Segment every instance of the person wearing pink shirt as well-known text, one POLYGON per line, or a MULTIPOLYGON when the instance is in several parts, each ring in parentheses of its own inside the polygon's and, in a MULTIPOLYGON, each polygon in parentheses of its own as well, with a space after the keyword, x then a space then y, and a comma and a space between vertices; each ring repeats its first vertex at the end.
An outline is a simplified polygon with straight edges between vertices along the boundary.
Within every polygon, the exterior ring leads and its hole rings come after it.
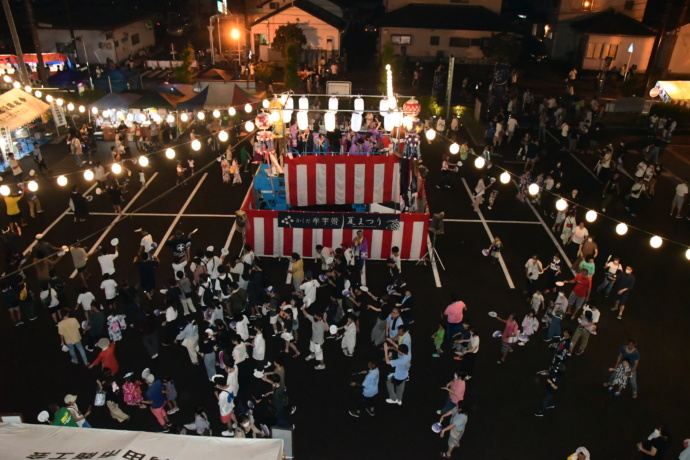
POLYGON ((454 293, 451 296, 452 303, 445 309, 444 314, 447 320, 447 327, 446 340, 450 340, 456 333, 460 331, 461 326, 464 314, 464 310, 467 308, 465 303, 458 300, 454 293))
POLYGON ((443 408, 437 411, 438 415, 444 414, 451 410, 458 405, 459 402, 463 401, 466 387, 466 381, 468 377, 467 372, 461 371, 459 372, 455 371, 453 380, 443 387, 440 388, 448 392, 447 400, 443 408))
POLYGON ((510 314, 507 319, 503 319, 499 317, 496 318, 501 322, 505 323, 505 327, 501 337, 502 344, 501 349, 502 355, 501 359, 496 362, 499 364, 505 363, 508 354, 512 349, 512 345, 517 339, 518 331, 519 331, 517 322, 514 319, 514 315, 510 314))

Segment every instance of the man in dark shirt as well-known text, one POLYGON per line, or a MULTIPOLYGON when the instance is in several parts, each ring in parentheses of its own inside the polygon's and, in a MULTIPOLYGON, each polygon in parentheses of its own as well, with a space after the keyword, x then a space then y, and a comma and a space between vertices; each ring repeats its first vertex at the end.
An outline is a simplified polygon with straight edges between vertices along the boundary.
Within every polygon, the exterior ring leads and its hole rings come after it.
POLYGON ((546 393, 539 409, 534 415, 538 417, 543 417, 544 413, 547 409, 553 409, 555 406, 554 398, 556 393, 562 385, 563 379, 563 374, 565 370, 564 364, 553 364, 548 371, 540 372, 540 375, 547 376, 546 383, 546 393))
POLYGON ((626 266, 625 272, 618 275, 617 279, 615 303, 611 311, 615 311, 619 310, 618 319, 621 320, 629 294, 633 289, 635 285, 635 277, 633 274, 633 270, 631 266, 626 266))
POLYGON ((141 325, 142 336, 143 344, 149 355, 152 359, 156 359, 158 356, 158 348, 157 325, 156 318, 153 312, 147 311, 141 325))
POLYGON ((88 319, 88 326, 83 330, 86 333, 87 343, 86 349, 90 352, 94 350, 93 347, 104 335, 106 326, 106 318, 104 313, 100 310, 100 306, 98 302, 94 301, 91 304, 91 308, 88 319))

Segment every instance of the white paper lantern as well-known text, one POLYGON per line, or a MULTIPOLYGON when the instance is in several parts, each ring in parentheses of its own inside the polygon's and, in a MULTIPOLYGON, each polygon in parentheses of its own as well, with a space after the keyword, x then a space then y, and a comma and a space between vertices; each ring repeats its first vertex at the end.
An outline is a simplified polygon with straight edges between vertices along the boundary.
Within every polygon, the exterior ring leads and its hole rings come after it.
POLYGON ((36 90, 34 93, 35 97, 40 98, 42 97, 42 92, 40 90, 36 90))
POLYGON ((167 148, 169 149, 166 149, 165 154, 168 159, 174 159, 176 154, 175 150, 171 148, 167 148))
POLYGON ((458 144, 456 143, 452 143, 449 148, 450 153, 454 155, 458 153, 460 148, 458 144))
POLYGON ((388 100, 384 98, 380 100, 379 107, 380 115, 384 117, 389 110, 389 105, 388 100))
POLYGON ((204 120, 205 118, 205 113, 202 111, 201 111, 197 113, 197 118, 200 120, 204 120))
POLYGON ((175 119, 175 117, 171 114, 169 114, 168 116, 167 114, 166 121, 169 123, 174 123, 175 119))
POLYGON ((568 206, 567 201, 561 198, 556 201, 555 206, 558 211, 562 211, 566 210, 568 206))
POLYGON ((687 251, 686 249, 685 255, 686 259, 690 260, 690 249, 688 249, 687 251))
POLYGON ((10 193, 11 192, 9 187, 7 185, 3 185, 1 186, 0 187, 0 195, 4 196, 8 196, 10 193))
POLYGON ((62 106, 64 103, 63 99, 59 98, 56 100, 56 104, 59 106, 62 106))
MULTIPOLYGON (((126 116, 126 119, 129 121, 133 121, 134 119, 134 115, 130 113, 129 112, 126 116)), ((156 121, 155 117, 153 115, 152 118, 156 121)))
POLYGON ((384 116, 384 129, 387 131, 391 131, 393 130, 395 126, 394 121, 394 115, 391 113, 386 113, 384 116))
POLYGON ((650 238, 650 243, 651 247, 656 249, 662 246, 663 241, 661 237, 655 235, 650 238))
POLYGON ((22 84, 17 81, 16 80, 13 84, 13 87, 16 89, 20 88, 22 84))
POLYGON ((299 110, 308 110, 309 108, 309 101, 307 97, 305 96, 301 96, 298 102, 298 106, 299 110))
POLYGON ((585 218, 587 221, 588 222, 592 222, 596 221, 597 217, 597 213, 595 211, 591 210, 586 212, 585 218))
POLYGON ((70 103, 67 104, 67 107, 68 111, 73 111, 75 107, 74 104, 70 102, 70 103))
POLYGON ((222 130, 224 131, 220 131, 218 135, 218 139, 222 142, 226 142, 228 140, 229 136, 227 132, 228 131, 222 130))
POLYGON ((111 171, 116 175, 121 173, 122 171, 122 166, 118 163, 113 163, 111 167, 111 171))
POLYGON ((397 107, 397 99, 393 96, 389 96, 388 99, 388 105, 391 110, 397 107))
POLYGON ((510 182, 511 177, 509 173, 507 172, 503 172, 500 176, 499 178, 501 183, 506 184, 510 182))
MULTIPOLYGON (((80 113, 84 113, 86 109, 85 108, 83 105, 81 106, 79 106, 78 110, 80 113)), ((38 91, 35 93, 39 93, 38 91)))
POLYGON ((284 103, 283 106, 285 110, 293 110, 294 108, 294 99, 291 97, 287 97, 289 98, 286 98, 284 103))
POLYGON ((484 158, 482 157, 476 157, 474 163, 476 168, 481 169, 485 166, 486 162, 484 158))
POLYGON ((618 223, 616 227, 616 233, 621 236, 626 234, 628 231, 628 226, 624 223, 618 223))
POLYGON ((67 185, 68 181, 66 177, 63 175, 62 175, 58 177, 57 180, 58 185, 63 186, 63 187, 67 185))
POLYGON ((183 122, 187 122, 188 121, 188 117, 187 113, 182 113, 180 116, 180 120, 183 122))
POLYGON ((351 121, 351 130, 357 132, 361 129, 362 123, 362 114, 356 112, 352 114, 351 121))
POLYGON ((27 187, 30 191, 35 192, 38 190, 38 183, 35 181, 29 181, 27 185, 27 187))
POLYGON ((325 125, 325 127, 327 131, 334 131, 336 126, 335 112, 327 112, 324 117, 325 125))
POLYGON ((539 186, 535 183, 533 183, 529 185, 528 189, 528 193, 533 196, 539 193, 539 186))
POLYGON ((253 122, 251 121, 247 121, 244 126, 246 132, 253 132, 255 128, 255 126, 253 122))
POLYGON ((331 111, 337 111, 339 103, 338 98, 334 97, 330 97, 328 103, 328 109, 331 111))
POLYGON ((9 83, 13 80, 12 79, 9 75, 5 75, 4 74, 3 79, 5 83, 9 83))
POLYGON ((195 151, 199 151, 201 147, 201 142, 197 139, 196 139, 191 142, 191 148, 195 151))
MULTIPOLYGON (((92 114, 96 115, 98 112, 98 108, 93 106, 91 110, 92 114)), ((46 100, 48 97, 47 95, 46 100)), ((51 97, 52 99, 52 96, 51 97)))
POLYGON ((297 116, 297 123, 298 127, 300 130, 304 130, 308 128, 309 124, 308 117, 308 112, 304 111, 298 111, 297 116))
POLYGON ((270 104, 270 101, 268 99, 264 99, 262 102, 262 107, 265 109, 269 108, 270 104))
POLYGON ((95 178, 94 173, 92 170, 85 170, 84 172, 84 176, 85 180, 90 181, 91 181, 95 178))
POLYGON ((214 118, 219 118, 221 114, 220 115, 220 111, 216 109, 217 110, 213 110, 212 114, 214 118))
POLYGON ((290 123, 291 119, 292 119, 293 111, 291 110, 282 110, 282 117, 283 123, 290 123))
POLYGON ((272 123, 276 123, 280 121, 281 119, 281 114, 279 111, 275 110, 271 112, 269 118, 271 122, 272 123))
POLYGON ((355 112, 363 113, 365 107, 364 105, 364 101, 361 97, 357 97, 354 101, 354 108, 355 112))
POLYGON ((431 129, 430 129, 426 131, 425 135, 427 139, 427 140, 431 141, 435 139, 436 135, 437 134, 435 130, 431 129))
POLYGON ((251 113, 252 112, 252 108, 251 104, 247 103, 244 108, 245 112, 247 113, 251 113))
POLYGON ((32 87, 30 85, 26 85, 24 88, 25 92, 30 93, 32 92, 32 87))
MULTIPOLYGON (((46 101, 49 103, 53 102, 54 99, 52 95, 48 94, 46 97, 46 101)), ((96 111, 95 113, 97 113, 96 111)))
POLYGON ((148 157, 144 156, 140 156, 138 159, 138 164, 143 167, 147 167, 149 165, 149 161, 148 157))
POLYGON ((230 107, 228 110, 228 114, 231 116, 234 116, 236 113, 236 109, 234 107, 230 107))

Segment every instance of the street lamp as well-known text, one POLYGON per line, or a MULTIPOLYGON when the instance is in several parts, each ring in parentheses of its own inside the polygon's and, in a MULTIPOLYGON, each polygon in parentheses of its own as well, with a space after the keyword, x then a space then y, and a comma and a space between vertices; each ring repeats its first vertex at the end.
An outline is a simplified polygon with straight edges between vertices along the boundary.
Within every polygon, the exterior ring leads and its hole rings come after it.
POLYGON ((237 40, 238 53, 237 64, 238 71, 237 72, 239 75, 239 69, 241 69, 241 65, 240 67, 241 62, 240 37, 240 32, 237 28, 233 28, 231 32, 231 35, 232 39, 237 40))

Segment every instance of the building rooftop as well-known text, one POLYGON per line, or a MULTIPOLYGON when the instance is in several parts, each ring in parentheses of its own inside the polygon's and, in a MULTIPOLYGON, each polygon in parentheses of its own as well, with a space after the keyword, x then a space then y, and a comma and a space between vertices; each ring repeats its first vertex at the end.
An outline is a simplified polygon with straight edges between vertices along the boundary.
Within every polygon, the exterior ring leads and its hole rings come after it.
POLYGON ((614 35, 633 36, 656 36, 656 31, 640 22, 611 8, 601 12, 589 14, 584 17, 575 19, 568 21, 573 29, 586 34, 614 35))
POLYGON ((428 29, 470 30, 487 31, 506 31, 511 29, 499 15, 482 6, 419 4, 413 3, 385 14, 380 23, 381 27, 394 27, 428 29))
MULTIPOLYGON (((144 21, 150 18, 143 14, 138 15, 134 14, 130 11, 116 11, 108 9, 99 13, 95 10, 82 14, 72 14, 72 25, 75 30, 112 30, 135 22, 144 21)), ((66 16, 55 15, 49 16, 39 16, 37 21, 39 29, 68 29, 66 16)))
POLYGON ((307 0, 295 0, 295 1, 271 12, 271 13, 261 17, 252 24, 252 26, 260 23, 292 7, 295 7, 300 9, 320 20, 340 30, 344 30, 347 24, 344 20, 335 15, 312 3, 307 0))

